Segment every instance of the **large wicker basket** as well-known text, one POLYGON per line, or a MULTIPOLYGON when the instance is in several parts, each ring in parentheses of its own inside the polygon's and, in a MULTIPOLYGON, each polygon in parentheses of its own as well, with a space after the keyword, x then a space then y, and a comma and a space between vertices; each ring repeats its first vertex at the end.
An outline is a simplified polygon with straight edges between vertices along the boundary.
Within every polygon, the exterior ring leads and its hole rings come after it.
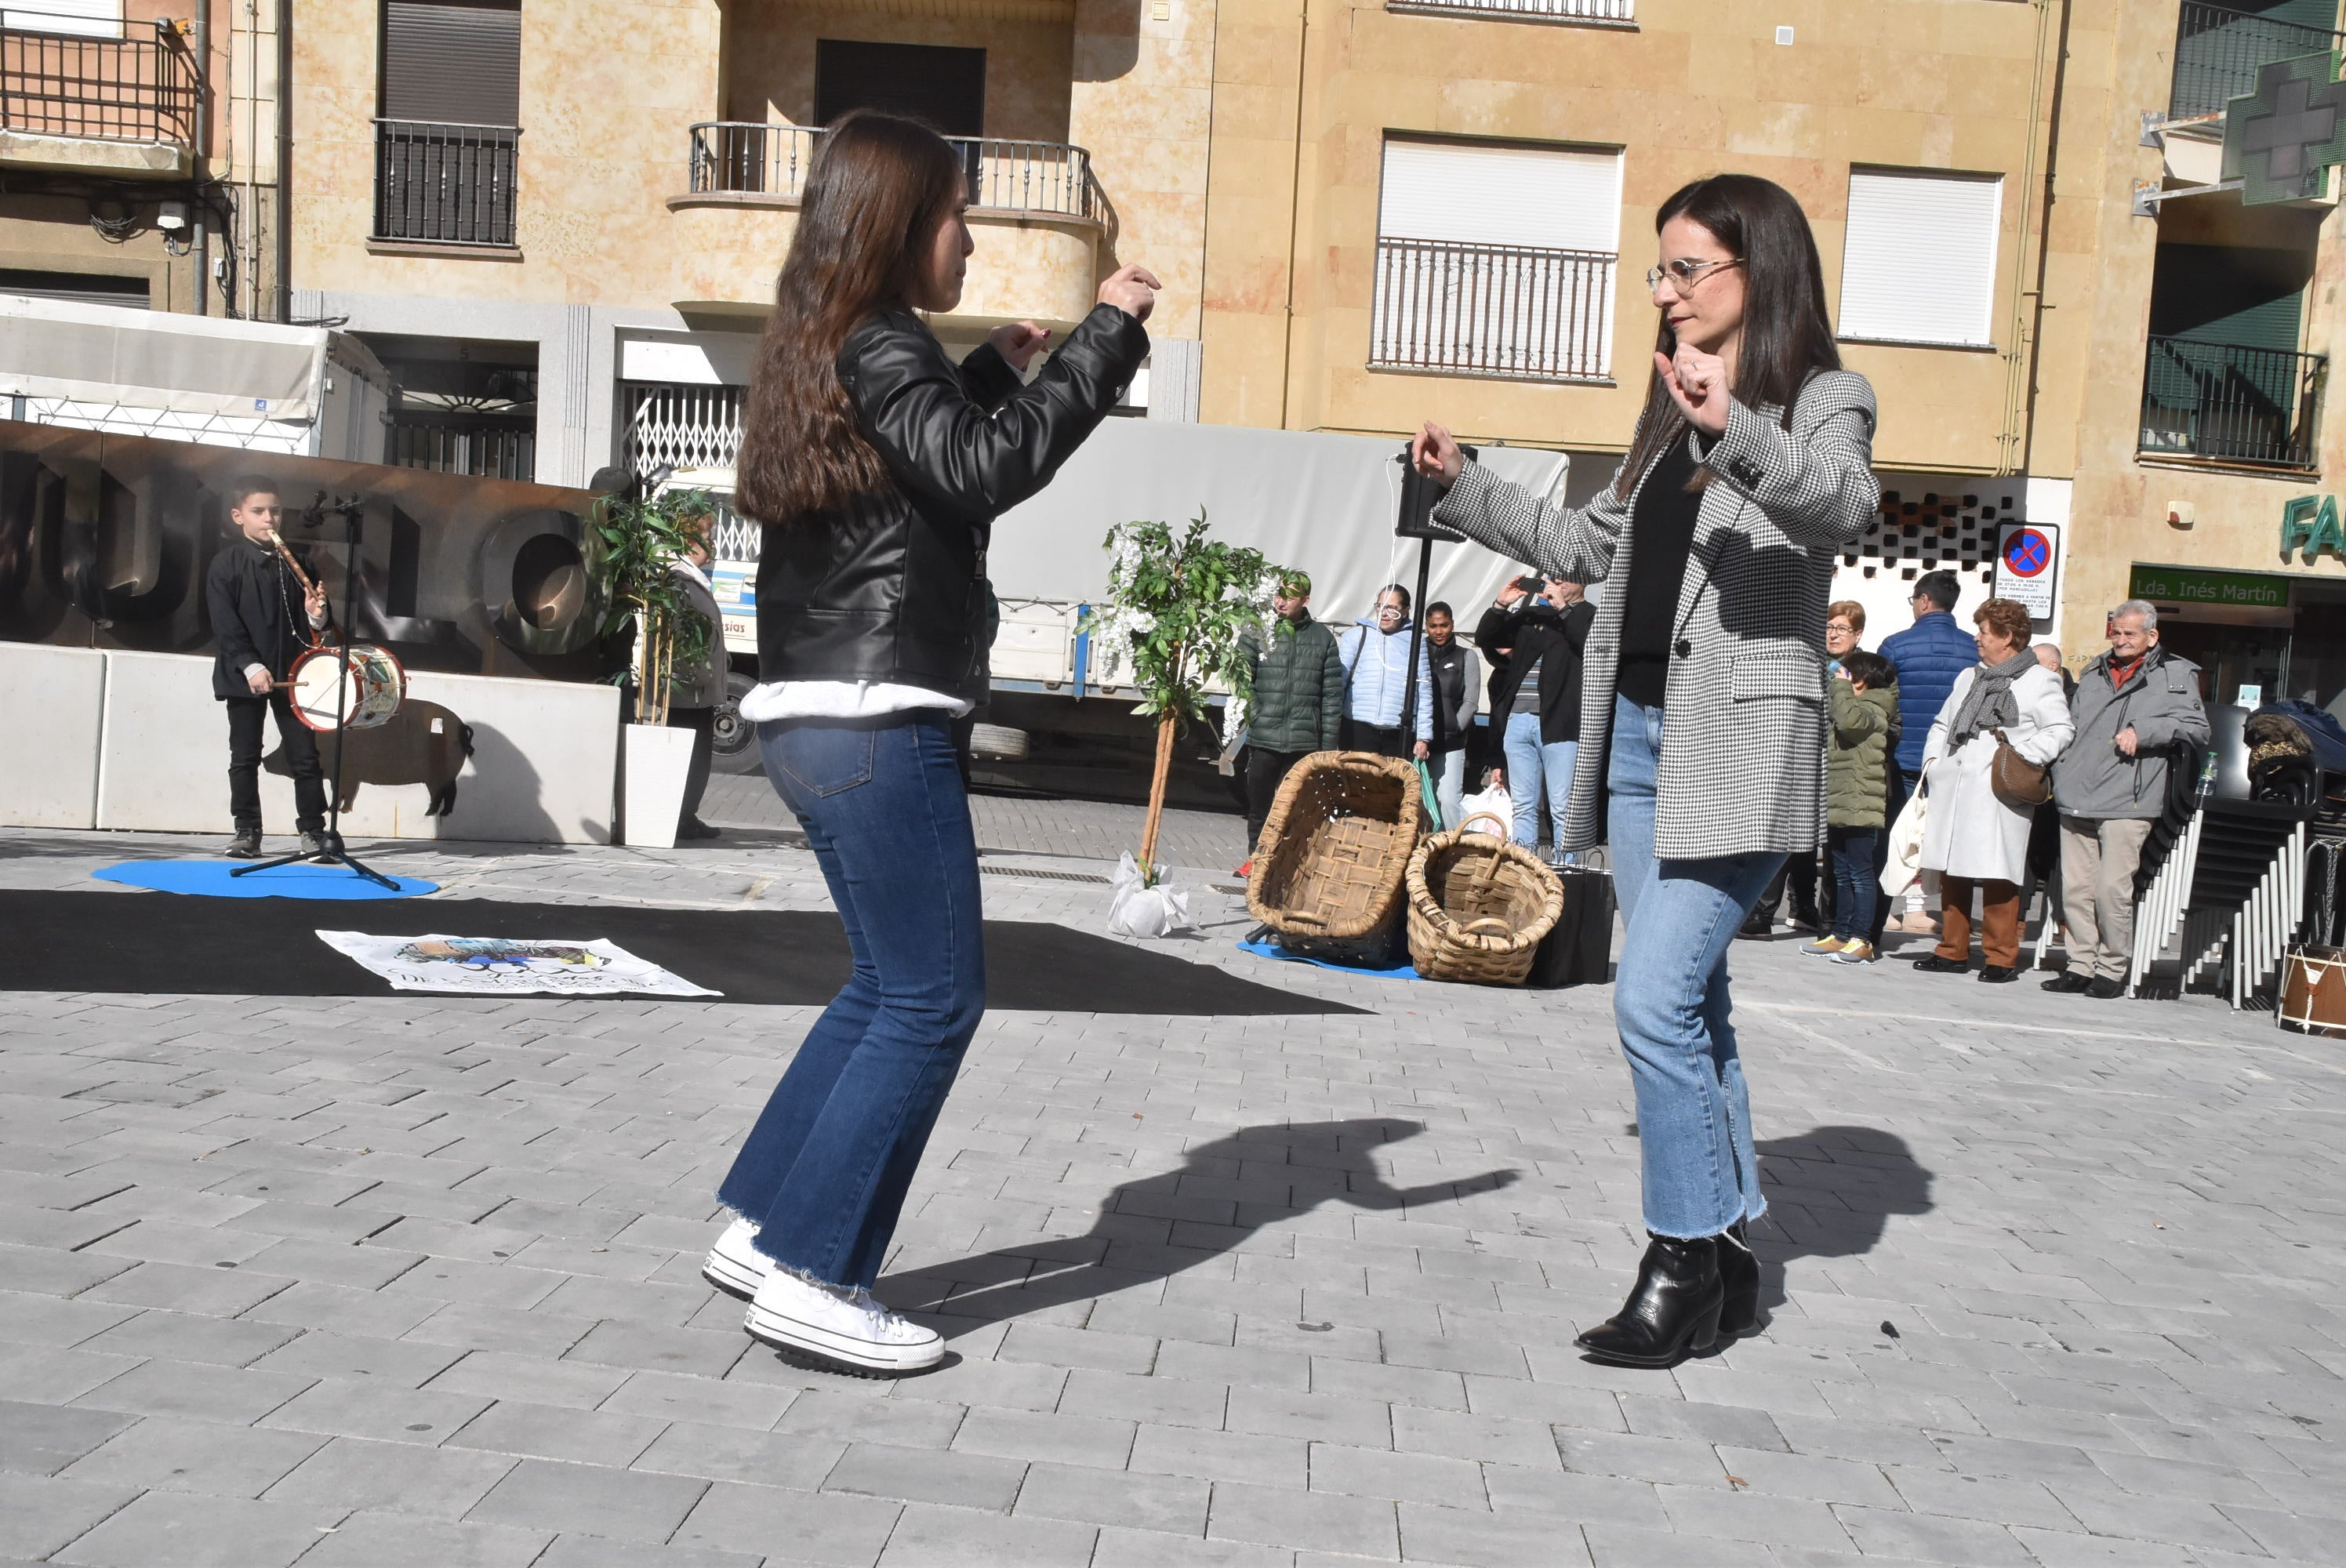
POLYGON ((1415 769, 1402 761, 1372 753, 1327 751, 1311 754, 1293 766, 1276 794, 1254 856, 1247 891, 1250 911, 1289 950, 1341 962, 1377 963, 1396 958, 1404 876, 1422 829, 1423 810, 1415 769))
POLYGON ((1562 915, 1563 891, 1560 880, 1528 850, 1491 835, 1450 831, 1428 838, 1413 855, 1406 873, 1408 946, 1415 969, 1423 978, 1518 986, 1528 976, 1538 945, 1562 915))

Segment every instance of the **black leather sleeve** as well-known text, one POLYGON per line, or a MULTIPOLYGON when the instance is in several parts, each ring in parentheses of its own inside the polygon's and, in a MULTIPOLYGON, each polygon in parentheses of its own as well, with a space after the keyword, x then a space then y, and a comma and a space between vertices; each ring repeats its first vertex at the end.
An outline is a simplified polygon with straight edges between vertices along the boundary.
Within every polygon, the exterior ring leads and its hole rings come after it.
POLYGON ((1052 374, 1009 393, 991 413, 970 398, 960 375, 933 335, 910 316, 885 315, 853 333, 840 356, 842 379, 864 432, 904 494, 918 504, 975 520, 989 519, 1038 492, 1109 412, 1148 351, 1148 334, 1135 317, 1103 304, 1076 327, 1055 356, 1052 374))
POLYGON ((970 400, 989 412, 1022 386, 1021 376, 990 342, 984 343, 964 359, 959 368, 962 385, 970 400))

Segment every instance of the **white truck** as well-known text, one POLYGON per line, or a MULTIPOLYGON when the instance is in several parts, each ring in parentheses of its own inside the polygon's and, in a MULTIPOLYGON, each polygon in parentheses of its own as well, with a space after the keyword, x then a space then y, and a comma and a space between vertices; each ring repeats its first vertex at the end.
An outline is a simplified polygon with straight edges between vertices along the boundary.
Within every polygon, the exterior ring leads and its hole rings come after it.
POLYGON ((382 462, 393 382, 372 351, 355 336, 326 329, 160 312, 0 293, 0 416, 31 423, 270 453, 378 463, 382 462))
MULTIPOLYGON (((1401 476, 1393 439, 1112 418, 1099 428, 1041 494, 1004 514, 994 526, 987 565, 1003 613, 990 663, 997 708, 1042 728, 1075 722, 1077 706, 1107 698, 1121 715, 1134 699, 1127 671, 1079 628, 1085 610, 1106 590, 1107 560, 1102 543, 1111 524, 1140 518, 1178 524, 1204 512, 1219 538, 1260 549, 1274 563, 1308 571, 1314 583, 1314 614, 1339 628, 1369 611, 1378 589, 1394 581, 1414 587, 1419 543, 1394 536, 1401 476)), ((710 570, 725 624, 736 697, 755 683, 755 581, 760 531, 731 510, 732 471, 705 468, 671 473, 663 487, 708 489, 720 502, 710 570)), ((1435 543, 1428 598, 1451 602, 1467 630, 1515 565, 1474 545, 1435 543)), ((1561 495, 1569 468, 1563 452, 1485 446, 1482 463, 1537 494, 1561 495)), ((757 768, 756 748, 728 706, 718 725, 718 767, 744 773, 757 768)), ((980 735, 980 743, 1017 754, 1025 738, 1007 723, 980 735)))

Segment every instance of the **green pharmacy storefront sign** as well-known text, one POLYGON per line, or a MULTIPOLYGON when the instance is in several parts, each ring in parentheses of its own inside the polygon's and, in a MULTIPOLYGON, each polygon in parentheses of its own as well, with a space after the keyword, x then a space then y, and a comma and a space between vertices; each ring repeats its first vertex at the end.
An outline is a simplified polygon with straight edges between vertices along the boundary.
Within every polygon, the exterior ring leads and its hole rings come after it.
POLYGON ((2336 495, 2310 494, 2293 497, 2283 504, 2280 535, 2280 556, 2285 563, 2295 551, 2305 563, 2314 563, 2324 550, 2346 559, 2346 526, 2342 526, 2336 495))
POLYGON ((2137 565, 2131 568, 2129 596, 2158 604, 2202 605, 2261 608, 2286 608, 2290 601, 2290 582, 2285 576, 2256 573, 2209 571, 2169 566, 2137 565))

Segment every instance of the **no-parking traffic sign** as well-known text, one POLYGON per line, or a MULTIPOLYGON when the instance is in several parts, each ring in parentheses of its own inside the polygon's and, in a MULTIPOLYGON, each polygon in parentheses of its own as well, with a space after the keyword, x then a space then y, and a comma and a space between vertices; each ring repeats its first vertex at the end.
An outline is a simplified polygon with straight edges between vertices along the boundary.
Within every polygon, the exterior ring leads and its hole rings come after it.
POLYGON ((1995 597, 2013 600, 2025 606, 2034 619, 2044 620, 2053 617, 2059 556, 2059 525, 2047 523, 2006 523, 2000 527, 1994 580, 1995 597))

